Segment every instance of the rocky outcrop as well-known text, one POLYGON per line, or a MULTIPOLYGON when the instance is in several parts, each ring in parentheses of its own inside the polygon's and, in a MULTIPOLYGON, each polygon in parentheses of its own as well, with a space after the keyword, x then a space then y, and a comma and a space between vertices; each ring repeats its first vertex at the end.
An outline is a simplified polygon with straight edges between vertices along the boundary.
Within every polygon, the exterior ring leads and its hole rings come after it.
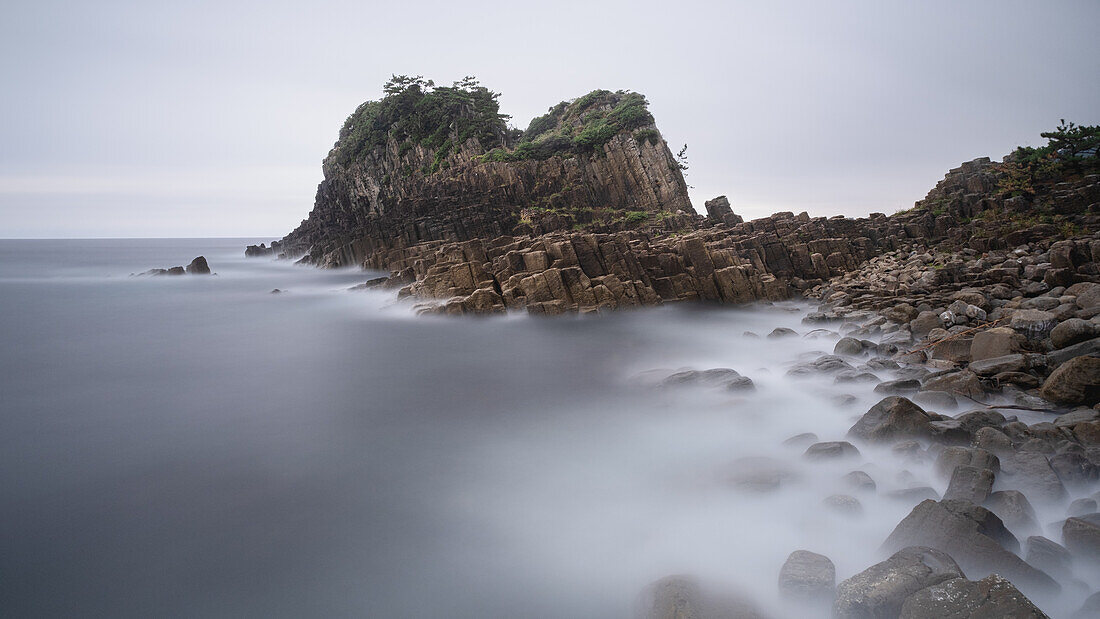
POLYGON ((167 268, 156 268, 145 271, 137 275, 141 276, 182 275, 186 274, 201 275, 210 275, 211 271, 207 262, 204 256, 198 256, 191 261, 186 268, 182 266, 178 266, 167 268))
POLYGON ((532 234, 532 217, 553 212, 563 228, 593 223, 592 218, 611 212, 623 220, 657 218, 658 213, 694 215, 681 169, 645 108, 645 98, 635 93, 598 91, 552 108, 549 115, 535 119, 526 133, 506 129, 496 113, 495 95, 478 86, 430 90, 415 84, 362 107, 348 121, 323 165, 325 178, 318 187, 315 205, 308 219, 281 242, 287 254, 306 253, 310 262, 324 266, 353 265, 375 260, 391 250, 411 247, 423 242, 489 239, 524 229, 532 234), (452 114, 430 135, 418 135, 419 125, 439 121, 434 117, 422 118, 400 106, 406 98, 420 104, 442 101, 439 114, 452 114), (485 126, 491 135, 467 130, 471 126, 485 126), (382 119, 379 107, 398 111, 382 119), (466 106, 455 112, 451 98, 466 106))

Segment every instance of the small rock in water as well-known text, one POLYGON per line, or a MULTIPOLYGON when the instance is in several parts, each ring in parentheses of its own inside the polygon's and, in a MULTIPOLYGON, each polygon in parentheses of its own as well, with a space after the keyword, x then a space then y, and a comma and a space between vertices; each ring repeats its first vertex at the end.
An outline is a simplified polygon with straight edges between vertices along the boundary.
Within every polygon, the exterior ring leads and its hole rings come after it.
POLYGON ((786 598, 801 602, 821 602, 832 604, 835 594, 835 567, 832 561, 826 556, 804 550, 798 550, 791 553, 780 570, 778 581, 780 593, 786 598))
POLYGON ((192 260, 192 261, 186 268, 186 272, 190 274, 210 274, 211 271, 207 262, 204 256, 198 256, 192 260))
POLYGON ((849 442, 845 441, 826 442, 816 443, 808 447, 804 454, 805 458, 813 460, 834 459, 859 456, 860 452, 856 447, 849 442))
POLYGON ((850 515, 858 514, 862 512, 862 506, 858 499, 850 495, 836 494, 825 498, 823 502, 826 506, 838 512, 850 515))
POLYGON ((864 471, 857 470, 851 472, 844 476, 843 481, 848 485, 860 491, 873 492, 876 488, 876 484, 872 478, 864 471))
POLYGON ((270 294, 280 294, 285 292, 277 288, 276 288, 272 290, 271 289, 270 294))
POLYGON ((772 339, 776 338, 787 337, 797 335, 797 332, 792 329, 783 327, 778 327, 769 333, 767 337, 772 339))

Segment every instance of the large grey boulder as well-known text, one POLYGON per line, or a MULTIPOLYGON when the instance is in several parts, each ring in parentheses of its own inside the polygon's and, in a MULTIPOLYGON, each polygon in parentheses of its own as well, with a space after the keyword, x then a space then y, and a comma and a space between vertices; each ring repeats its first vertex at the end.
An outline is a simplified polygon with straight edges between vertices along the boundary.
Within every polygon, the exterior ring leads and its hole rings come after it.
POLYGON ((919 437, 926 437, 931 435, 930 423, 935 419, 921 408, 906 398, 898 396, 889 396, 877 403, 850 428, 847 435, 869 441, 888 441, 896 439, 919 437))
POLYGON ((970 363, 969 368, 971 371, 980 376, 987 377, 993 376, 1005 372, 1017 372, 1026 370, 1028 365, 1026 357, 1022 354, 1017 353, 1001 356, 988 358, 970 363))
POLYGON ((186 268, 186 273, 191 274, 209 274, 212 273, 204 256, 197 256, 186 268))
POLYGON ((1092 406, 1100 400, 1100 358, 1088 356, 1074 358, 1057 367, 1045 381, 1040 391, 1040 395, 1046 399, 1059 404, 1081 404, 1092 406))
POLYGON ((1018 353, 1022 351, 1025 338, 1011 328, 1005 327, 996 327, 976 334, 972 340, 970 354, 972 362, 1018 353))
POLYGON ((952 500, 961 499, 979 505, 990 495, 994 481, 994 474, 991 470, 969 466, 957 466, 954 471, 949 486, 944 495, 944 500, 952 500))
POLYGON ((1032 536, 1027 538, 1027 549, 1025 560, 1032 565, 1059 579, 1064 579, 1072 576, 1072 557, 1066 548, 1042 536, 1032 536))
POLYGON ((1016 490, 1005 490, 992 493, 982 505, 997 515, 1010 530, 1018 532, 1024 532, 1036 530, 1040 527, 1037 522, 1036 513, 1024 494, 1016 490))
POLYGON ((976 575, 1002 574, 1020 585, 1046 591, 1059 590, 1058 584, 1049 576, 1025 562, 1013 553, 1019 550, 1018 540, 1006 529, 1001 519, 988 510, 967 501, 955 500, 936 501, 925 500, 914 508, 908 516, 899 523, 883 545, 886 551, 913 545, 926 546, 948 551, 964 569, 976 575))
POLYGON ((1020 489, 1027 494, 1045 501, 1055 501, 1060 500, 1067 494, 1063 483, 1050 465, 1047 456, 1042 453, 1021 450, 1002 461, 1004 472, 1011 477, 1010 485, 1020 489))
POLYGON ((901 607, 899 619, 1045 619, 1049 617, 1007 580, 995 573, 978 581, 970 581, 964 578, 958 578, 927 587, 909 596, 901 607))
POLYGON ((791 553, 780 570, 778 584, 781 595, 785 598, 801 602, 823 602, 832 603, 835 595, 835 567, 832 561, 826 556, 804 550, 798 550, 791 553))
POLYGON ((1063 539, 1067 549, 1077 559, 1095 565, 1100 564, 1100 526, 1083 518, 1074 517, 1066 520, 1062 527, 1063 539))
POLYGON ((896 618, 906 598, 924 588, 957 578, 964 578, 963 572, 948 553, 933 548, 921 547, 908 547, 900 550, 884 561, 876 564, 840 583, 837 588, 833 612, 838 619, 896 618))
POLYGON ((1051 332, 1050 337, 1055 348, 1060 349, 1100 336, 1100 324, 1078 318, 1070 318, 1058 324, 1051 332))

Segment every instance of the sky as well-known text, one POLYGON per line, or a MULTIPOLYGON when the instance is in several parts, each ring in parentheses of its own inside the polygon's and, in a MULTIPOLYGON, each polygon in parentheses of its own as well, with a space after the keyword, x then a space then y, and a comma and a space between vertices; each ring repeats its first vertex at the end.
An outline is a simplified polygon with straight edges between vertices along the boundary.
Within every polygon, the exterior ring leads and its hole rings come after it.
POLYGON ((322 165, 343 121, 362 101, 380 98, 382 84, 393 74, 420 74, 444 85, 472 74, 500 95, 501 108, 520 129, 555 103, 601 88, 641 91, 673 151, 687 143, 691 197, 698 212, 706 199, 725 194, 739 214, 751 219, 786 210, 814 215, 889 213, 912 206, 952 167, 979 156, 999 159, 1017 146, 1045 144, 1038 134, 1065 120, 1100 125, 1100 0, 1055 1, 681 2, 364 1, 352 2, 55 2, 43 0, 6 5, 0 34, 0 238, 282 236, 309 215, 322 165))

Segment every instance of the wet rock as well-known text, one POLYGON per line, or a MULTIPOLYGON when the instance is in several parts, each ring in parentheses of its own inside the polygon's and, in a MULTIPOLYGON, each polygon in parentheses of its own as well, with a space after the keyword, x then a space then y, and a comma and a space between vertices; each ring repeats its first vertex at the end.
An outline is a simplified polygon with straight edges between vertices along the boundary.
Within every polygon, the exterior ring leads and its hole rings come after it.
POLYGON ((833 441, 831 442, 822 442, 811 445, 804 453, 805 458, 813 460, 820 460, 858 457, 860 452, 855 446, 846 441, 833 441))
POLYGON ((779 592, 784 598, 803 602, 825 602, 831 604, 835 596, 835 566, 828 557, 804 550, 798 550, 791 553, 781 568, 778 579, 779 592))
POLYGON ((1073 517, 1066 520, 1062 527, 1063 539, 1067 550, 1077 559, 1095 566, 1100 563, 1100 526, 1081 517, 1073 517))
POLYGON ((817 374, 833 374, 844 371, 849 371, 854 370, 853 366, 839 356, 833 355, 825 355, 811 362, 800 363, 790 369, 787 374, 793 376, 805 376, 817 374))
POLYGON ((944 500, 950 500, 961 499, 979 505, 990 495, 994 481, 994 473, 988 469, 969 466, 957 466, 952 475, 949 486, 944 495, 944 500))
POLYGON ((839 340, 835 346, 833 352, 835 355, 858 356, 863 354, 864 348, 863 343, 858 339, 851 337, 844 337, 839 340))
POLYGON ((859 500, 852 496, 843 494, 835 494, 829 496, 824 499, 823 504, 834 511, 848 515, 856 515, 862 513, 862 505, 859 500))
POLYGON ((938 456, 934 468, 940 478, 949 479, 953 474, 955 469, 960 466, 968 466, 998 472, 1000 465, 998 457, 990 452, 980 448, 960 446, 951 446, 943 449, 938 456))
POLYGON ((943 327, 943 322, 937 313, 933 311, 921 311, 909 324, 911 332, 914 338, 920 339, 928 335, 932 329, 943 327))
POLYGON ((1003 432, 997 428, 988 426, 978 429, 974 434, 972 441, 973 446, 987 451, 998 456, 1003 456, 1009 454, 1013 451, 1013 445, 1011 439, 1003 432))
POLYGON ((210 274, 211 271, 207 262, 204 256, 198 256, 192 260, 192 261, 186 268, 186 273, 191 274, 210 274))
POLYGON ((1057 323, 1056 317, 1050 312, 1034 309, 1024 309, 1013 312, 1010 322, 1010 327, 1030 340, 1040 340, 1048 336, 1057 323))
POLYGON ((1060 349, 1100 336, 1100 324, 1076 318, 1070 318, 1058 324, 1050 333, 1051 340, 1056 349, 1060 349))
POLYGON ((1080 498, 1071 502, 1067 510, 1067 515, 1070 517, 1075 517, 1097 512, 1098 510, 1098 505, 1097 500, 1089 498, 1080 498))
POLYGON ((964 577, 963 572, 950 555, 937 549, 924 547, 908 547, 900 550, 884 561, 874 565, 842 582, 837 587, 833 613, 837 619, 859 619, 885 617, 897 617, 906 598, 920 590, 946 581, 964 577))
POLYGON ((942 391, 954 394, 960 394, 974 399, 983 400, 986 396, 986 390, 975 373, 963 370, 929 378, 923 382, 922 389, 932 391, 942 391))
POLYGON ((818 436, 813 433, 801 433, 784 440, 783 445, 800 446, 806 444, 810 444, 818 441, 818 436))
POLYGON ((941 619, 1001 618, 1026 619, 1050 619, 1010 582, 995 573, 978 581, 970 581, 964 578, 959 578, 932 585, 916 592, 906 598, 900 610, 899 619, 925 619, 933 617, 941 619))
POLYGON ((1060 500, 1065 496, 1066 492, 1064 485, 1050 465, 1047 457, 1042 453, 1019 451, 1006 459, 1003 463, 1006 471, 1010 476, 1010 484, 1021 489, 1025 493, 1044 501, 1055 501, 1060 500))
POLYGON ((992 493, 982 505, 997 515, 1010 530, 1017 531, 1030 531, 1038 529, 1035 511, 1024 494, 1016 490, 1005 490, 992 493))
POLYGON ((1072 557, 1066 548, 1042 536, 1032 536, 1027 538, 1027 550, 1025 559, 1028 563, 1058 579, 1065 579, 1072 575, 1072 557))
POLYGON ((845 370, 836 374, 834 381, 836 383, 876 383, 880 381, 878 376, 869 372, 854 370, 845 370))
POLYGON ((949 411, 958 407, 958 403, 955 397, 951 394, 944 391, 930 391, 922 389, 912 396, 912 400, 919 404, 938 411, 949 411))
POLYGON ((184 275, 186 272, 183 266, 176 266, 170 268, 166 270, 165 274, 170 275, 184 275))
POLYGON ((988 358, 983 360, 971 362, 968 369, 979 376, 985 377, 1007 372, 1019 372, 1027 369, 1028 365, 1027 358, 1022 354, 1013 354, 1009 355, 988 358))
POLYGON ((1074 613, 1071 619, 1095 619, 1100 616, 1100 591, 1088 597, 1079 610, 1074 613))
POLYGON ((1068 346, 1062 349, 1049 352, 1046 356, 1046 362, 1049 368, 1055 368, 1074 358, 1082 356, 1093 356, 1100 355, 1100 337, 1068 346))
POLYGON ((889 394, 895 394, 917 392, 920 388, 920 381, 915 379, 898 379, 900 380, 885 381, 876 386, 874 391, 878 393, 889 394))
POLYGON ((978 332, 970 344, 970 361, 981 361, 989 358, 1020 353, 1023 349, 1023 344, 1025 340, 1022 335, 1007 327, 996 327, 992 329, 978 332))
POLYGON ((1064 485, 1078 488, 1087 487, 1096 482, 1100 476, 1100 472, 1097 468, 1083 453, 1073 452, 1067 452, 1053 454, 1049 460, 1050 466, 1064 485))
POLYGON ((849 436, 869 441, 887 441, 896 439, 931 435, 930 424, 933 420, 924 410, 906 398, 898 396, 891 396, 885 398, 871 408, 848 432, 849 436))
POLYGON ((776 490, 785 482, 791 479, 795 476, 785 464, 775 459, 764 457, 750 457, 740 459, 734 463, 729 479, 730 483, 737 489, 751 492, 767 492, 776 490))
POLYGON ((767 337, 771 339, 794 336, 798 334, 793 329, 782 327, 777 327, 770 332, 767 337))
POLYGON ((1057 367, 1045 381, 1040 391, 1042 397, 1055 403, 1072 405, 1076 404, 1095 405, 1100 397, 1100 358, 1086 356, 1073 358, 1057 367))
POLYGON ((845 484, 857 490, 867 492, 874 492, 876 488, 876 484, 872 478, 864 471, 855 470, 847 474, 842 478, 845 484))
POLYGON ((1019 550, 1018 540, 1006 529, 1001 519, 988 510, 967 501, 955 500, 934 501, 926 500, 915 507, 908 516, 899 523, 883 545, 883 549, 887 551, 911 545, 919 545, 948 550, 963 568, 969 572, 985 575, 995 572, 1023 585, 1046 591, 1056 591, 1059 587, 1050 576, 1023 561, 1014 552, 1019 550))

